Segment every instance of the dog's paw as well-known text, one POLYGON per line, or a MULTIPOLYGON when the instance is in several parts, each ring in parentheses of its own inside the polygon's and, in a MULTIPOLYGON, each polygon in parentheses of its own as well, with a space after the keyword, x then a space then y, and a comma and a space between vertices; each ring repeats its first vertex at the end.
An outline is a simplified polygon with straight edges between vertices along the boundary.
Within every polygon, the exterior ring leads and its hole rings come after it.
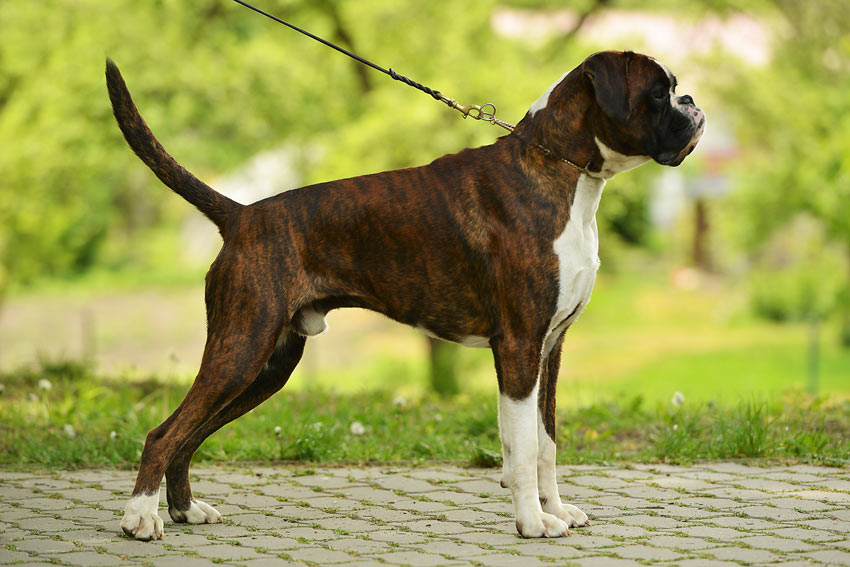
POLYGON ((545 537, 549 538, 569 536, 569 524, 554 515, 540 511, 536 511, 532 514, 527 514, 523 518, 517 517, 516 524, 517 531, 523 538, 536 538, 545 537))
POLYGON ((212 523, 218 523, 222 521, 222 515, 213 507, 200 500, 193 499, 188 509, 184 511, 169 507, 169 514, 174 522, 179 523, 199 524, 212 523))
POLYGON ((157 512, 159 500, 159 495, 139 495, 132 498, 125 507, 125 512, 120 524, 123 531, 128 537, 143 541, 149 541, 163 538, 163 521, 157 512))
POLYGON ((588 517, 585 513, 575 506, 558 501, 553 503, 548 502, 543 507, 544 512, 551 514, 559 518, 563 521, 570 527, 582 527, 589 524, 588 517))

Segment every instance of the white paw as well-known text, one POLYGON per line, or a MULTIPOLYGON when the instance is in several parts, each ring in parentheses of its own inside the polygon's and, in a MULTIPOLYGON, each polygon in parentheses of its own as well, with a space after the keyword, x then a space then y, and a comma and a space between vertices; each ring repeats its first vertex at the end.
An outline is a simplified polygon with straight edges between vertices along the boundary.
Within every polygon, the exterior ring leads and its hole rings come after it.
POLYGON ((158 494, 153 495, 139 495, 130 499, 125 508, 125 512, 120 525, 126 535, 135 539, 145 541, 163 539, 163 521, 157 513, 159 498, 158 494))
POLYGON ((570 527, 582 527, 588 524, 588 516, 582 511, 574 505, 559 502, 547 503, 543 507, 544 512, 551 514, 561 519, 570 527))
POLYGON ((531 514, 526 514, 521 519, 518 515, 516 522, 516 528, 519 534, 525 538, 534 538, 545 537, 549 538, 560 537, 569 535, 569 525, 561 519, 551 514, 538 510, 531 514))
POLYGON ((217 523, 222 522, 222 515, 213 507, 200 500, 193 499, 188 510, 183 511, 172 508, 169 508, 169 514, 174 522, 194 524, 217 523))

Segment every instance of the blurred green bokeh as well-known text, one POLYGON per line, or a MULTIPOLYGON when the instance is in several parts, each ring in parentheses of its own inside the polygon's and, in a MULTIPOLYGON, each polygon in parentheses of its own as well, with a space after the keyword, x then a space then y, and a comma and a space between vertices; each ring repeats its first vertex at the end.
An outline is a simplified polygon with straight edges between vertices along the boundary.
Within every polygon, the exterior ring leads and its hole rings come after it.
MULTIPOLYGON (((582 321, 599 336, 614 337, 633 323, 617 318, 616 301, 633 302, 678 286, 713 304, 731 304, 737 311, 711 333, 733 333, 736 320, 764 317, 743 334, 758 354, 719 354, 705 347, 704 321, 646 318, 693 342, 682 357, 623 375, 622 383, 652 390, 653 380, 667 372, 739 379, 754 355, 780 375, 792 332, 805 352, 805 324, 823 324, 824 386, 834 393, 850 392, 850 326, 850 5, 846 0, 758 0, 701 0, 690 2, 617 0, 436 2, 257 0, 259 6, 465 103, 495 102, 499 118, 515 124, 552 82, 595 50, 614 48, 646 52, 668 62, 679 78, 680 91, 693 93, 722 142, 704 142, 683 167, 687 205, 674 222, 661 226, 650 215, 663 167, 652 164, 609 182, 600 211, 603 270, 610 278, 582 321), (613 314, 604 325, 594 325, 593 310, 613 314), (705 215, 703 230, 696 230, 694 214, 705 215)), ((106 55, 118 62, 141 111, 162 143, 181 163, 214 186, 259 153, 288 148, 300 184, 425 163, 442 154, 492 142, 502 130, 460 119, 444 105, 227 0, 160 1, 56 0, 52 2, 0 2, 0 301, 8 305, 32 293, 65 294, 68 288, 101 290, 130 282, 141 288, 151 283, 199 281, 206 258, 186 262, 180 228, 194 211, 157 181, 128 150, 112 118, 102 73, 106 55)), ((630 348, 609 340, 610 353, 637 360, 662 343, 630 348)), ((816 343, 808 356, 822 356, 816 343)))

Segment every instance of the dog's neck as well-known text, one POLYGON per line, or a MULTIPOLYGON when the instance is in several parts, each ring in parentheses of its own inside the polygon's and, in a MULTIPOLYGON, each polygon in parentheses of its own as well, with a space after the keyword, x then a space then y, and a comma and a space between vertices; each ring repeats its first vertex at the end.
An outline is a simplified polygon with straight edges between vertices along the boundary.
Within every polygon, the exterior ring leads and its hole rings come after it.
POLYGON ((518 124, 513 135, 524 143, 525 147, 521 155, 526 163, 536 169, 542 166, 544 170, 558 169, 564 171, 568 169, 586 168, 590 176, 606 179, 646 162, 649 156, 626 156, 612 149, 602 140, 592 123, 603 120, 591 88, 587 85, 579 68, 562 77, 532 105, 525 117, 518 124))

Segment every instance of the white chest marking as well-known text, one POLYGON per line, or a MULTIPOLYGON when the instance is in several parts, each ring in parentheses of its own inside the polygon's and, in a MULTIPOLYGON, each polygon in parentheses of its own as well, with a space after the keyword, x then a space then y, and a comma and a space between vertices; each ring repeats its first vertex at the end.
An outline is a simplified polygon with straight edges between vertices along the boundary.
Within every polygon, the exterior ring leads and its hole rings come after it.
POLYGON ((608 179, 619 173, 635 168, 650 160, 652 157, 645 155, 625 155, 618 152, 609 147, 596 136, 595 141, 603 158, 603 165, 600 174, 603 178, 608 179))
POLYGON ((579 178, 574 199, 570 211, 570 217, 563 231, 553 244, 554 250, 558 258, 559 265, 557 306, 549 326, 542 353, 542 359, 546 358, 554 346, 557 339, 566 327, 578 318, 590 298, 600 263, 598 255, 598 233, 596 215, 605 181, 582 174, 579 178))

